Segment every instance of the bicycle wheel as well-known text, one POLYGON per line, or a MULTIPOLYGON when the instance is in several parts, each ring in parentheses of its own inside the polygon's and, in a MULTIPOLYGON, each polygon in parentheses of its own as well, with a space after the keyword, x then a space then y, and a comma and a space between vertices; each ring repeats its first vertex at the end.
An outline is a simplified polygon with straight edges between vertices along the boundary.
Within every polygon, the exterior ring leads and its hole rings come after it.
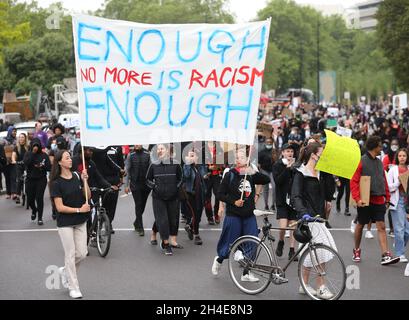
POLYGON ((232 246, 229 255, 228 264, 230 276, 236 286, 243 292, 247 294, 254 295, 263 292, 268 286, 270 282, 272 263, 272 257, 267 247, 259 238, 251 236, 245 236, 236 240, 232 246))
POLYGON ((338 300, 342 295, 346 286, 346 271, 344 263, 339 254, 332 248, 323 244, 313 244, 306 247, 300 258, 298 266, 298 274, 301 286, 305 294, 307 294, 311 299, 318 300, 338 300))
POLYGON ((98 213, 97 220, 97 238, 96 236, 97 243, 97 247, 99 254, 101 257, 105 257, 108 253, 110 247, 111 239, 111 227, 109 219, 106 213, 100 209, 98 213))

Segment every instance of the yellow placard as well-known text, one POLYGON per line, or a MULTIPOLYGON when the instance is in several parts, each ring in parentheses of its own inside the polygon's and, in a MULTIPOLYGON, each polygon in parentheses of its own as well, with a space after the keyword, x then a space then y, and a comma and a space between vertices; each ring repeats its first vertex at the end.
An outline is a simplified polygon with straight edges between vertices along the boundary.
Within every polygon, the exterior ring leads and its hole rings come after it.
POLYGON ((351 179, 355 172, 359 164, 361 157, 360 149, 357 141, 353 139, 339 136, 335 133, 325 129, 326 137, 326 145, 324 150, 316 167, 320 171, 326 172, 334 175, 340 177, 351 179))

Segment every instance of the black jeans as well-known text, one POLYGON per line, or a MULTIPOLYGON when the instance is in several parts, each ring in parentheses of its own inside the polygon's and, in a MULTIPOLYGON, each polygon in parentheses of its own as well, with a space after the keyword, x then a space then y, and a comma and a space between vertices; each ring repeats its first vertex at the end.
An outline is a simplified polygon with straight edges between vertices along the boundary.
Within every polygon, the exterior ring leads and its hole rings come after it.
POLYGON ((27 200, 33 214, 38 213, 38 220, 42 220, 43 215, 44 201, 44 195, 47 184, 47 179, 48 178, 44 177, 39 179, 28 179, 26 186, 27 200))
POLYGON ((143 222, 143 218, 142 218, 151 189, 144 187, 138 187, 132 190, 132 195, 134 200, 135 206, 135 219, 134 224, 135 228, 144 230, 143 222))
POLYGON ((111 223, 111 225, 114 219, 117 205, 119 194, 119 192, 117 191, 111 191, 113 192, 109 192, 105 197, 103 202, 103 206, 105 209, 108 217, 111 223))
POLYGON ((168 240, 170 236, 177 236, 178 232, 179 222, 179 200, 173 200, 165 201, 157 198, 153 198, 152 201, 155 220, 155 223, 160 234, 162 240, 168 240))
POLYGON ((336 200, 336 204, 337 208, 340 208, 340 203, 342 198, 344 194, 344 189, 345 191, 345 208, 348 209, 349 209, 350 194, 350 180, 349 180, 345 178, 339 178, 340 180, 341 185, 340 186, 338 189, 338 195, 336 200))
POLYGON ((12 175, 13 165, 9 164, 5 166, 3 170, 3 173, 5 177, 6 189, 6 193, 7 195, 11 195, 12 193, 12 175))
POLYGON ((218 175, 212 175, 209 177, 210 178, 205 180, 206 184, 206 188, 205 207, 206 215, 208 219, 213 217, 213 214, 216 218, 217 217, 219 208, 219 200, 217 200, 216 195, 218 191, 221 181, 222 178, 218 175), (215 201, 213 211, 212 210, 212 190, 215 197, 215 201))
POLYGON ((203 213, 203 207, 202 200, 195 197, 195 195, 188 193, 188 200, 186 203, 188 216, 187 217, 187 223, 191 226, 194 235, 198 235, 199 233, 199 225, 201 221, 202 211, 203 213))

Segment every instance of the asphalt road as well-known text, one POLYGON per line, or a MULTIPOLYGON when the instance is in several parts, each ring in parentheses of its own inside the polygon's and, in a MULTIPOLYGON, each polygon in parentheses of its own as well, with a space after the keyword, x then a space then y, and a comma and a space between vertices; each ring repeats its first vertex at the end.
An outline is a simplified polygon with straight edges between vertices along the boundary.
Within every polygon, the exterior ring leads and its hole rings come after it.
MULTIPOLYGON (((210 271, 220 233, 221 226, 208 226, 207 221, 203 221, 201 234, 204 244, 196 247, 188 238, 184 230, 180 231, 179 242, 185 249, 174 251, 174 255, 169 257, 162 254, 159 248, 150 244, 149 231, 144 237, 140 237, 131 229, 134 217, 132 196, 128 196, 119 200, 114 226, 116 232, 113 236, 110 252, 106 258, 100 258, 95 248, 90 248, 90 255, 83 263, 79 271, 80 286, 85 299, 92 299, 187 300, 303 300, 308 298, 298 294, 298 282, 296 265, 290 266, 286 275, 289 279, 289 283, 281 286, 270 285, 266 291, 256 296, 251 296, 241 293, 230 280, 226 261, 218 278, 213 277, 210 271)), ((51 216, 47 191, 44 217, 44 226, 40 227, 30 221, 30 213, 10 200, 6 200, 4 195, 0 196, 0 299, 26 299, 64 300, 69 299, 66 289, 47 289, 47 267, 54 265, 59 266, 63 265, 63 250, 51 216)), ((401 263, 386 267, 380 265, 380 251, 375 231, 375 239, 362 239, 362 262, 351 272, 356 276, 359 271, 358 289, 346 290, 342 299, 360 300, 365 299, 375 300, 390 299, 409 299, 409 278, 403 276, 405 264, 401 263)), ((355 264, 351 261, 353 242, 353 236, 349 230, 350 223, 352 218, 333 212, 330 221, 333 227, 332 232, 339 251, 347 267, 355 264)), ((153 220, 151 200, 150 198, 144 217, 145 229, 151 227, 153 220)), ((288 249, 287 243, 282 261, 286 260, 288 249)), ((392 238, 388 238, 389 243, 392 249, 392 238)))

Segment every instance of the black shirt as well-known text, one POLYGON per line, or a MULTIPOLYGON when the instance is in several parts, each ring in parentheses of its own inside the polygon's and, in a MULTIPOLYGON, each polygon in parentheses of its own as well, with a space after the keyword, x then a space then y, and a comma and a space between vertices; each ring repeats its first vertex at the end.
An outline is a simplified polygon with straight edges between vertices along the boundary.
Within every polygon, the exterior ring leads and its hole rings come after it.
MULTIPOLYGON (((61 177, 59 177, 51 183, 51 188, 50 192, 52 198, 62 198, 62 201, 65 206, 73 208, 81 208, 85 201, 85 197, 83 193, 82 183, 79 177, 76 173, 73 173, 72 178, 68 180, 61 177)), ((89 213, 79 213, 71 214, 61 213, 57 212, 57 228, 66 227, 78 225, 85 223, 89 219, 90 215, 89 213)))

